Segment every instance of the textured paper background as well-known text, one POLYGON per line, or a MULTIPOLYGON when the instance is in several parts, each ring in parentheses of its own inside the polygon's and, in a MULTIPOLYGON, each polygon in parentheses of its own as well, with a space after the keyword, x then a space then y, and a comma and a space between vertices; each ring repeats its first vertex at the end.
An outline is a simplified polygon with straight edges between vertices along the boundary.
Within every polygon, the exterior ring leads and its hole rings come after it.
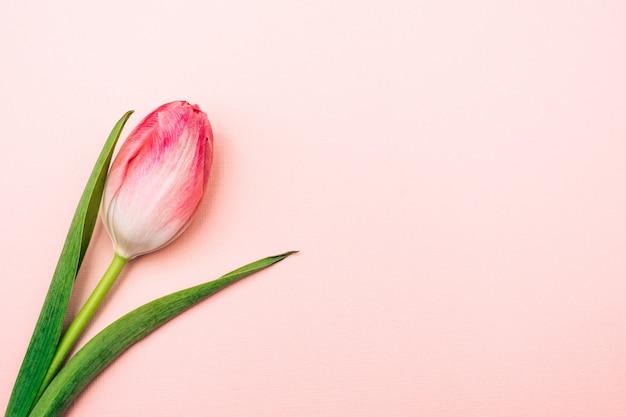
MULTIPOLYGON (((1 232, 0 323, 0 407, 4 409, 81 189, 111 126, 127 109, 136 109, 129 128, 159 104, 180 98, 200 105, 208 114, 215 131, 216 160, 207 200, 191 229, 168 249, 135 261, 126 271, 86 335, 91 336, 120 315, 152 298, 208 280, 256 258, 296 248, 302 253, 227 290, 180 317, 131 350, 95 381, 70 411, 68 416, 375 417, 626 416, 626 59, 624 53, 626 3, 620 0, 442 1, 409 0, 365 1, 110 1, 99 4, 62 0, 54 2, 2 2, 0 9, 1 232)), ((72 312, 87 297, 112 255, 108 237, 99 224, 72 300, 72 312)))

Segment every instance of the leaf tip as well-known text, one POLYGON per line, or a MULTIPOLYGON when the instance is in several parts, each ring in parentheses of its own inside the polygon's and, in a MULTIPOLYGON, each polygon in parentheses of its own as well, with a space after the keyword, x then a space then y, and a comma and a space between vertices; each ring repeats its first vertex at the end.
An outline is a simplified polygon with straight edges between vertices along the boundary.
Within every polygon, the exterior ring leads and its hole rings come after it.
POLYGON ((280 262, 289 256, 300 252, 297 250, 291 250, 293 251, 288 251, 272 257, 273 258, 276 260, 272 263, 275 263, 280 262))

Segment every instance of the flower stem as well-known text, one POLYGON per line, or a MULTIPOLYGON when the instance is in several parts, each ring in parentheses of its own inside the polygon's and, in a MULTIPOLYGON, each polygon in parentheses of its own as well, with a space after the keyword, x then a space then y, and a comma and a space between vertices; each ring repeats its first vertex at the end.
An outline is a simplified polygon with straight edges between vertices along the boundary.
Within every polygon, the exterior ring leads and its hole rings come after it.
POLYGON ((54 356, 38 392, 37 399, 41 396, 58 371, 85 328, 97 310, 99 306, 114 283, 128 260, 116 253, 108 268, 102 278, 68 328, 62 338, 58 346, 54 356))

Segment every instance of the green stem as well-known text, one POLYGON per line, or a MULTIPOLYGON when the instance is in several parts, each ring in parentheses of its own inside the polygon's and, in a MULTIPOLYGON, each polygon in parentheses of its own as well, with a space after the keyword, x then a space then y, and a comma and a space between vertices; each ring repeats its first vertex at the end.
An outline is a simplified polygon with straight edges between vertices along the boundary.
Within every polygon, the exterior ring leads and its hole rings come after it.
POLYGON ((85 328, 97 310, 99 306, 114 283, 128 260, 122 257, 116 253, 108 268, 98 284, 70 325, 60 341, 50 366, 41 385, 37 395, 37 399, 41 396, 51 381, 59 370, 61 366, 85 328))

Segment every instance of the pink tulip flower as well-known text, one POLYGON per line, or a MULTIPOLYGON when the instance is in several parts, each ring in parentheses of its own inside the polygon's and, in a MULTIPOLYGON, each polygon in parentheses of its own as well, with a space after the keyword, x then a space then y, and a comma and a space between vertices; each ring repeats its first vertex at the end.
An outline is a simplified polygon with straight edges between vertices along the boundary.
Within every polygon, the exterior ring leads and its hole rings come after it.
POLYGON ((147 116, 129 135, 111 166, 103 196, 103 223, 112 240, 116 254, 127 260, 156 250, 168 244, 185 230, 198 208, 205 190, 211 166, 213 150, 213 138, 210 123, 205 113, 196 105, 191 105, 184 101, 176 101, 161 106, 147 116))

